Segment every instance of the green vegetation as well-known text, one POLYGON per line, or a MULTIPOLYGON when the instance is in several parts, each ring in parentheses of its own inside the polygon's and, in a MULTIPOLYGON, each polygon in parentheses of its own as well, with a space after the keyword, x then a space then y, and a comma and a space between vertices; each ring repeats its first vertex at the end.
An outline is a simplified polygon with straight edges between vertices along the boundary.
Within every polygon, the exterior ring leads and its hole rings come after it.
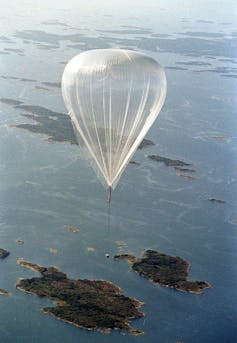
POLYGON ((137 272, 141 275, 147 278, 156 284, 160 284, 170 288, 174 288, 181 291, 200 294, 205 288, 209 288, 212 286, 204 281, 188 281, 187 279, 190 266, 188 262, 179 257, 175 257, 164 254, 154 250, 146 250, 140 259, 136 259, 133 255, 124 254, 114 256, 115 259, 124 259, 128 260, 131 264, 132 269, 137 272))
POLYGON ((143 316, 143 313, 137 309, 143 304, 135 299, 124 296, 120 288, 107 281, 79 280, 68 279, 66 275, 54 267, 47 268, 21 260, 17 260, 19 264, 41 273, 41 277, 36 277, 29 279, 20 280, 16 287, 20 290, 43 297, 47 297, 55 301, 58 306, 44 308, 43 311, 53 315, 57 318, 83 328, 105 332, 115 329, 127 330, 134 334, 139 334, 143 332, 135 330, 129 323, 128 320, 135 319, 143 316))

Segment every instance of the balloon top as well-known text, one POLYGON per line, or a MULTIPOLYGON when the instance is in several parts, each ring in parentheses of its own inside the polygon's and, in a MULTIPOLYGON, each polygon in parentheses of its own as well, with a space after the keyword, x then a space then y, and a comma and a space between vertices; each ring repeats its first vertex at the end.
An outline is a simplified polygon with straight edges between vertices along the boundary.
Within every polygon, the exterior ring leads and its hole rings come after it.
POLYGON ((153 58, 132 50, 114 49, 97 49, 83 52, 72 58, 65 67, 62 79, 62 91, 64 100, 73 124, 75 135, 85 151, 100 179, 104 185, 114 188, 126 166, 149 129, 160 112, 166 96, 166 77, 163 69, 153 58))

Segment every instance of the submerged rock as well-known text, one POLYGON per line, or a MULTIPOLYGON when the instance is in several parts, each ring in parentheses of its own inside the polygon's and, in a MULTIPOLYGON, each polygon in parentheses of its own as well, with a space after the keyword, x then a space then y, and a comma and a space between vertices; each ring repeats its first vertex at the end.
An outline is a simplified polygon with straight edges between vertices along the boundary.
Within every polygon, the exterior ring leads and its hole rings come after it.
POLYGON ((49 91, 47 92, 52 92, 52 89, 50 89, 46 87, 36 85, 35 88, 35 89, 49 91))
POLYGON ((186 261, 179 257, 170 256, 155 250, 146 250, 140 259, 134 256, 129 254, 117 255, 113 257, 116 259, 124 259, 128 260, 131 265, 132 269, 153 282, 153 283, 162 285, 167 287, 174 288, 177 290, 192 293, 200 294, 205 288, 209 288, 212 286, 210 284, 204 281, 188 281, 187 279, 190 267, 190 264, 186 261))
POLYGON ((81 231, 77 228, 71 226, 65 225, 64 228, 66 230, 70 232, 76 233, 81 231))
POLYGON ((17 99, 4 98, 0 98, 0 102, 1 102, 8 105, 12 105, 14 106, 22 104, 22 101, 16 100, 17 99))
POLYGON ((87 251, 90 252, 94 252, 95 250, 95 248, 91 247, 87 247, 87 251))
POLYGON ((222 141, 225 141, 229 139, 229 137, 221 135, 216 135, 218 136, 209 136, 210 138, 222 141))
POLYGON ((51 254, 57 254, 58 252, 58 250, 54 248, 50 248, 49 250, 51 254))
POLYGON ((58 304, 54 307, 47 307, 43 309, 44 312, 52 315, 64 321, 89 330, 98 330, 102 332, 108 332, 113 329, 127 330, 134 334, 140 334, 144 332, 135 330, 129 323, 130 320, 142 317, 144 314, 138 310, 142 304, 139 300, 122 295, 122 289, 108 281, 94 280, 75 280, 67 278, 67 275, 58 270, 57 268, 51 267, 46 268, 23 260, 18 260, 18 264, 36 271, 40 273, 42 277, 36 277, 29 279, 21 279, 16 286, 18 290, 44 297, 50 298, 58 304))
POLYGON ((61 88, 61 82, 42 82, 42 84, 48 86, 52 87, 61 88))

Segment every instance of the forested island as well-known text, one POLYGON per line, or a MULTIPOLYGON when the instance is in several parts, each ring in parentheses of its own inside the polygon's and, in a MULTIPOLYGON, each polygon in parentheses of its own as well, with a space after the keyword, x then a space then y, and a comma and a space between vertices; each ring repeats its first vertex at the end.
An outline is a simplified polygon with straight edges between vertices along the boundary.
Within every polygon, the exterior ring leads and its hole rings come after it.
POLYGON ((113 259, 125 259, 131 264, 131 268, 139 274, 152 281, 153 283, 176 289, 177 290, 186 292, 199 294, 202 293, 205 288, 209 288, 212 286, 210 284, 204 281, 189 281, 187 280, 190 267, 190 264, 186 261, 179 257, 170 256, 155 250, 146 250, 143 254, 141 258, 136 258, 135 256, 128 254, 115 255, 113 259))
POLYGON ((133 328, 128 321, 142 317, 144 314, 138 310, 143 303, 135 299, 123 295, 121 289, 110 282, 101 280, 76 280, 67 278, 67 275, 62 272, 58 269, 54 267, 44 267, 22 260, 18 260, 19 265, 32 269, 40 273, 42 277, 34 277, 30 279, 21 279, 16 286, 19 290, 42 297, 46 297, 54 300, 57 306, 43 308, 44 312, 52 315, 64 321, 89 330, 98 330, 102 332, 108 332, 112 329, 126 330, 136 335, 144 333, 133 328))

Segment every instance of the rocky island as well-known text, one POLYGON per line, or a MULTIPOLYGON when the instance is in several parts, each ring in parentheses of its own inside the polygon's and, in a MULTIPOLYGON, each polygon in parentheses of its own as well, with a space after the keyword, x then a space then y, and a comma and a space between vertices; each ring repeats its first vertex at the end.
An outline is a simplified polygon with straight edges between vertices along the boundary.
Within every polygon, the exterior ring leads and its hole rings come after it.
POLYGON ((188 172, 193 173, 195 172, 195 169, 185 168, 183 168, 179 166, 175 166, 174 169, 178 171, 184 172, 188 172))
POLYGON ((80 229, 70 226, 66 225, 64 227, 65 231, 66 230, 70 232, 76 233, 81 231, 80 230, 80 229))
POLYGON ((189 163, 179 160, 175 160, 164 157, 157 155, 149 155, 148 157, 153 160, 158 162, 162 162, 167 166, 180 167, 189 166, 193 166, 191 165, 193 164, 189 163))
POLYGON ((191 180, 197 180, 197 178, 193 176, 185 174, 179 173, 181 174, 177 174, 177 176, 191 180))
POLYGON ((140 166, 140 163, 133 160, 129 162, 131 165, 140 166))
POLYGON ((1 289, 0 290, 0 295, 10 295, 10 294, 7 290, 1 289))
POLYGON ((201 294, 205 288, 209 288, 212 286, 210 284, 204 281, 188 281, 187 279, 190 267, 190 264, 186 261, 179 257, 170 256, 155 250, 146 250, 140 259, 134 256, 129 254, 115 255, 114 258, 117 259, 126 259, 131 265, 132 270, 136 271, 138 274, 143 276, 153 282, 153 283, 162 285, 168 287, 173 288, 180 291, 191 293, 201 294))
POLYGON ((142 317, 144 314, 138 310, 141 307, 142 303, 136 299, 127 297, 122 294, 122 290, 117 286, 108 281, 98 280, 73 280, 66 277, 68 276, 54 267, 44 267, 22 260, 18 260, 19 265, 32 269, 40 273, 42 277, 36 277, 29 279, 21 279, 16 286, 19 290, 42 297, 46 297, 51 299, 56 303, 56 307, 47 307, 43 309, 44 312, 52 315, 64 321, 89 330, 97 330, 103 332, 108 332, 112 329, 126 330, 136 335, 144 333, 133 328, 128 321, 142 317))
POLYGON ((138 148, 139 149, 147 148, 147 147, 155 145, 156 144, 152 141, 148 139, 146 139, 144 138, 142 142, 140 144, 138 148))
POLYGON ((208 201, 215 203, 223 203, 221 204, 225 203, 225 200, 217 198, 208 198, 208 201))
MULTIPOLYGON (((4 249, 0 248, 0 259, 3 259, 7 257, 8 255, 9 257, 10 252, 4 249)), ((3 289, 0 289, 0 295, 8 295, 11 294, 7 291, 3 289)))
POLYGON ((0 248, 0 258, 3 259, 7 257, 8 255, 9 257, 10 252, 4 249, 0 248))

